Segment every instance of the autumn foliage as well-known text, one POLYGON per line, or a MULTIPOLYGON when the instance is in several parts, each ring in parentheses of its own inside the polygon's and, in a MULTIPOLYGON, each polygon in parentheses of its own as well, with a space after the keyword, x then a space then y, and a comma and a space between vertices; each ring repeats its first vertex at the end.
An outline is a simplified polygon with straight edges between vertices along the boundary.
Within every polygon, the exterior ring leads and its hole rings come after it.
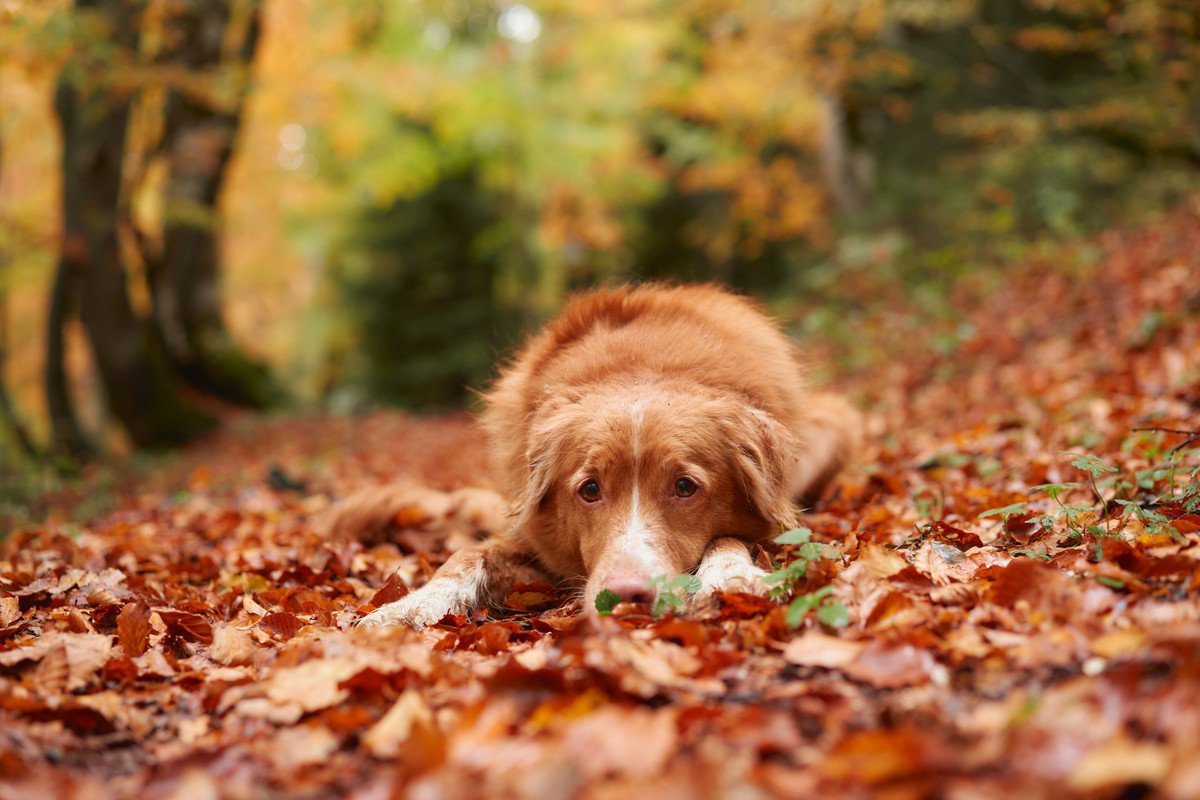
MULTIPOLYGON (((521 585, 500 609, 444 619, 427 631, 355 629, 356 619, 424 583, 447 556, 485 533, 489 476, 479 432, 465 416, 257 417, 215 409, 223 428, 158 469, 129 472, 103 514, 87 501, 108 491, 100 467, 0 542, 0 798, 836 796, 937 797, 1200 797, 1200 422, 1200 206, 1194 197, 1200 37, 1191 0, 971 0, 749 4, 718 0, 539 3, 12 3, 0 4, 5 146, 0 298, 12 297, 17 407, 57 357, 60 388, 88 371, 79 349, 53 337, 34 348, 45 310, 74 313, 45 286, 53 264, 81 252, 53 188, 104 190, 95 179, 55 168, 53 90, 130 118, 131 136, 114 126, 91 155, 109 183, 111 220, 84 214, 135 329, 164 316, 156 301, 217 298, 213 263, 199 292, 161 283, 173 226, 197 229, 214 259, 217 192, 227 157, 233 174, 223 198, 231 328, 304 385, 302 394, 348 410, 368 396, 443 407, 491 371, 498 346, 556 307, 568 290, 616 277, 713 278, 762 292, 813 332, 803 346, 869 414, 868 450, 804 524, 757 555, 777 576, 772 598, 737 593, 690 601, 684 591, 661 609, 625 606, 588 623, 567 586, 521 585), (204 149, 221 154, 202 207, 179 206, 170 143, 186 126, 174 94, 231 115, 244 95, 248 126, 235 154, 232 124, 204 149), (228 72, 190 65, 171 15, 239 7, 247 46, 262 10, 263 50, 249 87, 249 45, 228 72), (1079 239, 1107 219, 1174 204, 1178 211, 1141 229, 1079 239), (350 496, 366 519, 385 504, 390 525, 367 536, 346 536, 350 496)), ((116 376, 108 392, 146 399, 146 380, 116 376)), ((92 384, 90 433, 109 434, 92 384)), ((58 126, 65 134, 105 120, 91 112, 58 126)), ((0 524, 13 505, 0 485, 0 524)))
MULTIPOLYGON (((426 580, 449 553, 476 537, 475 525, 432 490, 398 513, 382 540, 359 542, 322 533, 331 501, 365 487, 399 481, 439 491, 488 482, 475 428, 463 418, 421 419, 383 413, 360 419, 237 421, 188 452, 179 466, 127 487, 117 510, 77 526, 54 520, 16 532, 0 546, 0 797, 552 797, 697 796, 1078 797, 1193 797, 1200 793, 1200 593, 1195 434, 1140 429, 1195 430, 1200 395, 1200 214, 1193 208, 1133 234, 1111 234, 1057 253, 1059 263, 1090 252, 1071 270, 1031 262, 1003 286, 962 288, 959 308, 973 326, 948 359, 943 348, 865 328, 884 352, 877 370, 847 382, 872 415, 871 447, 830 499, 805 519, 824 548, 789 592, 800 599, 819 591, 847 614, 788 616, 788 603, 731 593, 657 619, 636 607, 589 626, 570 596, 550 585, 522 586, 503 611, 448 618, 427 631, 354 629, 356 618, 426 580)), ((796 544, 761 553, 764 561, 787 564, 796 544)))

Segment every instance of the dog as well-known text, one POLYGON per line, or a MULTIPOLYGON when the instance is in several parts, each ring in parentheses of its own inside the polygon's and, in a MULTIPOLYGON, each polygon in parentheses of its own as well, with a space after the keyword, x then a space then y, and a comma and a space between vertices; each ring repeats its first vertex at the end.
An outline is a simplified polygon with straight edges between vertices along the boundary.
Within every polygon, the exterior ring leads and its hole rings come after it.
POLYGON ((573 297, 560 314, 522 348, 486 395, 482 423, 489 439, 495 472, 508 501, 508 523, 484 542, 455 552, 423 587, 364 616, 360 624, 427 626, 447 616, 503 601, 517 582, 570 581, 583 589, 583 609, 593 611, 597 594, 606 588, 628 602, 653 602, 655 577, 694 572, 704 594, 719 590, 763 592, 764 571, 755 565, 749 547, 797 525, 797 506, 816 501, 855 451, 863 424, 857 411, 839 397, 808 391, 801 361, 790 341, 756 303, 713 285, 649 285, 599 289, 573 297))

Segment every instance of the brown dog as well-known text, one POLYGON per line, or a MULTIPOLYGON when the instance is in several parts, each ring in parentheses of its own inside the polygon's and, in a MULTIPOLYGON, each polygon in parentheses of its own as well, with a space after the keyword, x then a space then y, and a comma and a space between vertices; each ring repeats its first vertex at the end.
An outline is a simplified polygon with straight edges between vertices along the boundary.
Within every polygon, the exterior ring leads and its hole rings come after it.
POLYGON ((425 586, 363 618, 363 624, 422 626, 506 597, 516 581, 569 579, 584 587, 584 607, 590 610, 603 587, 633 601, 653 601, 652 578, 694 571, 704 590, 762 591, 763 571, 754 565, 747 546, 796 525, 795 500, 815 500, 849 457, 861 431, 860 415, 838 398, 807 393, 802 369, 790 342, 752 302, 711 285, 649 286, 598 290, 575 297, 561 314, 523 348, 487 396, 483 422, 490 437, 495 466, 510 504, 508 528, 481 544, 455 553, 425 586))

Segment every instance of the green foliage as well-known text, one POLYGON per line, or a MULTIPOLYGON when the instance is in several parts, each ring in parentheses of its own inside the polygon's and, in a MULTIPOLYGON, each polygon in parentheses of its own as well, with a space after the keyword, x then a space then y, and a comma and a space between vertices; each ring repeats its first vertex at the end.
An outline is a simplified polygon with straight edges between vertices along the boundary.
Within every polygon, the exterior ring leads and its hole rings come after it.
POLYGON ((780 534, 774 538, 774 543, 785 545, 793 545, 800 546, 810 543, 812 535, 812 530, 806 527, 791 529, 780 534))
POLYGON ((1071 461, 1071 465, 1088 473, 1093 479, 1098 478, 1110 473, 1119 473, 1119 468, 1106 464, 1091 454, 1081 453, 1066 453, 1076 457, 1071 461))
MULTIPOLYGON (((1200 466, 1194 467, 1180 485, 1179 463, 1197 455, 1200 450, 1173 449, 1164 453, 1160 441, 1128 440, 1122 449, 1128 451, 1135 446, 1142 447, 1144 456, 1165 461, 1154 467, 1137 470, 1128 474, 1091 454, 1070 452, 1072 466, 1088 474, 1088 483, 1071 482, 1049 483, 1031 487, 1030 491, 1047 495, 1054 507, 1030 517, 1029 521, 1049 529, 1063 528, 1069 538, 1082 541, 1089 536, 1094 543, 1097 559, 1103 553, 1097 542, 1106 537, 1121 537, 1122 517, 1137 519, 1148 534, 1166 536, 1182 541, 1183 537, 1171 524, 1171 518, 1157 510, 1160 505, 1174 503, 1191 513, 1200 508, 1200 466), (1071 495, 1086 487, 1091 491, 1096 504, 1067 502, 1071 495), (1103 517, 1104 525, 1086 522, 1097 514, 1098 506, 1103 517), (1109 510, 1110 503, 1121 510, 1113 516, 1109 510), (1141 493, 1143 499, 1129 499, 1141 493), (1106 497, 1105 490, 1111 494, 1111 500, 1106 497)), ((1027 501, 985 511, 979 517, 1001 516, 1005 523, 1014 514, 1029 512, 1027 501)))
POLYGON ((1016 514, 1027 513, 1026 502, 1018 502, 1002 507, 995 508, 980 512, 977 516, 980 518, 985 518, 993 516, 1000 516, 1003 522, 1007 523, 1008 518, 1016 514))
POLYGON ((463 405, 470 387, 485 386, 499 353, 516 339, 525 313, 518 301, 496 296, 509 261, 519 250, 519 243, 508 241, 502 222, 505 197, 482 189, 474 173, 466 172, 440 181, 418 197, 398 199, 384 209, 365 210, 332 254, 329 271, 343 308, 348 312, 351 335, 337 354, 340 372, 331 381, 361 386, 374 399, 414 408, 463 405))
POLYGON ((601 617, 611 615, 612 611, 620 601, 620 596, 614 592, 606 588, 599 592, 595 599, 595 607, 601 617))
MULTIPOLYGON (((825 0, 796 6, 632 3, 617 21, 587 0, 578 4, 511 6, 381 3, 322 6, 315 12, 319 27, 349 31, 353 47, 331 60, 338 108, 312 129, 322 180, 350 200, 332 211, 348 233, 329 247, 337 299, 353 322, 351 339, 332 349, 329 384, 356 386, 372 398, 416 406, 456 404, 487 379, 495 354, 557 307, 567 291, 618 278, 717 279, 754 293, 819 299, 843 329, 842 288, 868 272, 902 280, 934 315, 945 314, 946 285, 973 264, 1010 258, 1019 244, 1043 235, 1073 236, 1186 192, 1200 161, 1193 123, 1200 99, 1185 78, 1200 66, 1191 18, 1178 2, 1148 14, 1141 3, 1119 6, 1018 0, 950 0, 942 4, 844 4, 825 0), (535 26, 513 30, 504 16, 517 7, 535 26)), ((934 344, 950 354, 974 331, 966 324, 936 333, 934 344)), ((805 325, 822 325, 818 312, 805 325)))
POLYGON ((829 556, 837 551, 833 546, 811 541, 812 531, 806 527, 785 531, 774 539, 776 543, 792 546, 792 561, 763 578, 763 583, 769 587, 772 597, 779 599, 786 597, 791 593, 795 584, 804 579, 807 575, 809 565, 813 562, 829 556))
MULTIPOLYGON (((811 541, 812 531, 807 527, 787 531, 773 539, 777 543, 793 547, 791 562, 765 577, 762 582, 771 587, 771 595, 778 599, 788 596, 793 590, 796 584, 807 576, 809 566, 816 561, 836 554, 836 548, 830 545, 811 541)), ((831 627, 842 627, 849 623, 848 612, 845 606, 831 598, 832 587, 826 586, 795 598, 789 604, 785 619, 788 625, 793 628, 798 627, 806 616, 814 609, 820 622, 831 627)))
POLYGON ((647 588, 657 589, 657 595, 651 611, 656 616, 661 616, 669 612, 675 612, 683 608, 686 604, 688 596, 694 594, 700 590, 702 586, 700 579, 696 575, 682 574, 669 579, 666 575, 656 576, 649 581, 647 588))
POLYGON ((792 628, 799 627, 810 612, 816 611, 816 617, 821 624, 836 628, 843 627, 849 623, 849 615, 846 606, 832 598, 832 586, 827 586, 797 597, 789 604, 785 618, 786 624, 792 628))

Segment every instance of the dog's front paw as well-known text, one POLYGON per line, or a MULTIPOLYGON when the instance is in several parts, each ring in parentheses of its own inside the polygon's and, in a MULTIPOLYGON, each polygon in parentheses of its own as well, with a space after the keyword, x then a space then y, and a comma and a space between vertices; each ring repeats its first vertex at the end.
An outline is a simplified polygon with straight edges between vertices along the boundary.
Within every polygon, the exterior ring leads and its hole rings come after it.
POLYGON ((721 559, 714 563, 702 564, 697 571, 697 576, 701 581, 700 595, 709 595, 715 592, 739 592, 765 596, 769 593, 769 587, 762 581, 769 573, 746 561, 721 559))
POLYGON ((448 614, 460 613, 465 609, 460 609, 453 599, 442 592, 426 590, 428 586, 399 600, 385 604, 358 621, 358 627, 376 627, 407 626, 417 629, 424 628, 437 622, 448 614))

